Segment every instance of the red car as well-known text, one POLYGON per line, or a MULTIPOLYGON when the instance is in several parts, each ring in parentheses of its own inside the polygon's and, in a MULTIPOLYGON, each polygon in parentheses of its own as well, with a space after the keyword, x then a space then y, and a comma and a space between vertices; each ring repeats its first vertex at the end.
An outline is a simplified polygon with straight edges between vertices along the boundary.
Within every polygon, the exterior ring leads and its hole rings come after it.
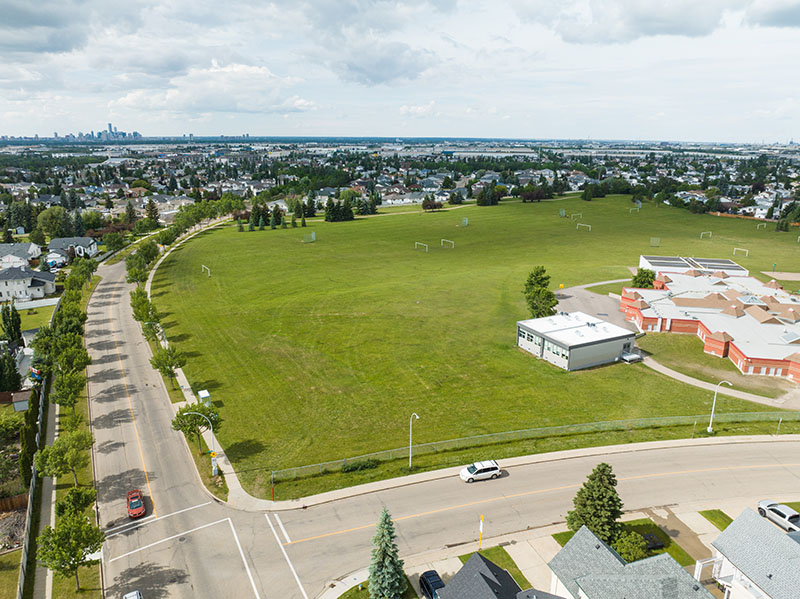
POLYGON ((130 518, 137 518, 143 516, 146 510, 140 490, 137 489, 129 491, 126 496, 127 508, 128 514, 130 518))

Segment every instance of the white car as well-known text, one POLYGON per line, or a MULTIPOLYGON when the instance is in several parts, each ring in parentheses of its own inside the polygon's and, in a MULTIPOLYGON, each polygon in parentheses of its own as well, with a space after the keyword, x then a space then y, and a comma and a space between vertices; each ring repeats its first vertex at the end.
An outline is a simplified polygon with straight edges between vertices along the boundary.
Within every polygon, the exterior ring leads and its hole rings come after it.
POLYGON ((141 593, 137 590, 132 592, 128 593, 123 596, 123 599, 143 599, 143 597, 141 593))
POLYGON ((758 514, 772 521, 785 530, 791 532, 796 531, 800 531, 800 514, 790 507, 770 500, 761 500, 758 505, 758 514))
POLYGON ((460 472, 460 478, 467 483, 471 483, 477 480, 494 479, 500 477, 501 471, 496 461, 491 460, 474 463, 464 468, 460 472))

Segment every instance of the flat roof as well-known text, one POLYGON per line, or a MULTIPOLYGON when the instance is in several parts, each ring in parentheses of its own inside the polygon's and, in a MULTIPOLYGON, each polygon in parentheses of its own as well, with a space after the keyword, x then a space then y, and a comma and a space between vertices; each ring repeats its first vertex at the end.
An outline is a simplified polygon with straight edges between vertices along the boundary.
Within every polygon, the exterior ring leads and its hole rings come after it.
POLYGON ((746 276, 750 273, 731 259, 715 258, 704 258, 672 256, 640 255, 640 266, 644 263, 657 272, 684 272, 688 270, 697 270, 707 274, 717 271, 722 271, 733 276, 746 276))
POLYGON ((633 338, 636 333, 581 312, 573 312, 571 313, 560 313, 547 317, 518 321, 517 325, 531 332, 539 335, 566 348, 576 347, 621 338, 629 337, 633 338))

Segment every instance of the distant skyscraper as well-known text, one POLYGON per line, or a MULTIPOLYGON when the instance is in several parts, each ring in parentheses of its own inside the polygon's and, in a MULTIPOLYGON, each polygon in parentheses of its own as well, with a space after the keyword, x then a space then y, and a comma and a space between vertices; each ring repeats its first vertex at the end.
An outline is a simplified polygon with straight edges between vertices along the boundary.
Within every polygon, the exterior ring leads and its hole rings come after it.
POLYGON ((112 127, 112 125, 109 121, 108 126, 108 133, 111 134, 113 132, 112 127))

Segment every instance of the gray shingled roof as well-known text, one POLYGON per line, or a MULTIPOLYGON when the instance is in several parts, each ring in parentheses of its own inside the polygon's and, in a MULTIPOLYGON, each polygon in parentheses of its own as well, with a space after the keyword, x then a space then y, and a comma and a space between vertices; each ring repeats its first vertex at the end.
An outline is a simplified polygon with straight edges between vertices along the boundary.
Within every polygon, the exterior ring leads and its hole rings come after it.
POLYGON ((800 543, 748 508, 726 528, 712 544, 723 555, 740 571, 772 599, 796 599, 800 590, 800 543))
POLYGON ((55 274, 47 272, 34 271, 27 267, 11 267, 0 270, 0 281, 5 280, 16 280, 32 278, 51 282, 55 281, 55 274))
POLYGON ((95 241, 90 237, 66 237, 64 238, 55 238, 50 240, 49 245, 49 249, 67 249, 72 246, 77 246, 88 247, 95 241))
POLYGON ((550 568, 574 597, 585 596, 591 599, 711 599, 712 595, 669 555, 661 554, 628 564, 610 547, 598 538, 584 525, 549 563, 550 568))
POLYGON ((557 596, 547 592, 541 591, 531 588, 531 589, 520 591, 517 595, 516 599, 564 599, 563 597, 557 596))
POLYGON ((441 599, 516 599, 520 588, 509 573, 478 553, 474 553, 469 559, 439 593, 441 599))
POLYGON ((27 261, 30 259, 29 249, 30 243, 11 243, 9 244, 0 244, 0 257, 8 255, 13 255, 27 261))

